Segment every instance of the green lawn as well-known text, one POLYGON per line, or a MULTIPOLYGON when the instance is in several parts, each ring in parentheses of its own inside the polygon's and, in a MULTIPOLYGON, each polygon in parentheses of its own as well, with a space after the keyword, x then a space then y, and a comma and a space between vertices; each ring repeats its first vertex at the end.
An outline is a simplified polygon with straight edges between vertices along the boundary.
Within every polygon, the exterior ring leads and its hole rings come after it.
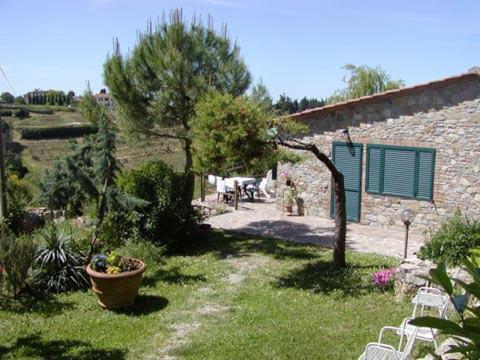
POLYGON ((384 267, 395 265, 395 259, 348 252, 348 269, 334 272, 330 266, 331 250, 305 245, 297 245, 277 240, 216 232, 207 240, 200 241, 189 255, 167 257, 160 265, 146 255, 148 268, 140 296, 132 309, 119 312, 102 311, 96 304, 94 295, 89 292, 79 292, 57 296, 48 300, 13 303, 4 299, 0 312, 0 357, 8 358, 103 359, 126 359, 175 357, 192 359, 356 359, 368 341, 375 341, 381 327, 385 325, 399 325, 402 319, 410 314, 412 308, 410 302, 395 300, 393 293, 375 291, 370 284, 372 272, 384 267))

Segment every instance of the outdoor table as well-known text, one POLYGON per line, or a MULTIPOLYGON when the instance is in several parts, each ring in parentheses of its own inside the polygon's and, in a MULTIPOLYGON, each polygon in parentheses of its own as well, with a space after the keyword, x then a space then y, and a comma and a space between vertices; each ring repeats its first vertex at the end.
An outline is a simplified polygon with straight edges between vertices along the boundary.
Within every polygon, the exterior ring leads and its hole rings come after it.
POLYGON ((245 191, 247 186, 253 184, 255 184, 256 180, 255 178, 249 177, 234 177, 230 178, 225 178, 225 185, 230 188, 234 189, 234 185, 235 181, 237 181, 238 187, 244 191, 248 198, 252 201, 254 200, 254 196, 253 192, 250 196, 249 192, 245 191))

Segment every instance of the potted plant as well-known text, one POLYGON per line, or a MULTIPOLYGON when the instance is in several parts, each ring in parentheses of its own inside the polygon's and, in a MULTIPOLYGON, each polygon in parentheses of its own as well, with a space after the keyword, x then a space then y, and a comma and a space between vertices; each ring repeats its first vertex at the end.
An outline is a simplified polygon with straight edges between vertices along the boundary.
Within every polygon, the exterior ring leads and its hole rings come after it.
POLYGON ((87 268, 87 272, 90 277, 93 292, 98 296, 98 304, 105 309, 119 309, 133 304, 138 293, 146 266, 142 261, 135 259, 118 255, 114 252, 107 254, 97 254, 93 256, 91 261, 87 268))
POLYGON ((296 188, 292 184, 291 180, 287 180, 287 184, 288 186, 286 190, 285 188, 284 195, 284 206, 286 211, 288 215, 292 215, 293 209, 293 204, 295 200, 297 197, 297 192, 296 188))

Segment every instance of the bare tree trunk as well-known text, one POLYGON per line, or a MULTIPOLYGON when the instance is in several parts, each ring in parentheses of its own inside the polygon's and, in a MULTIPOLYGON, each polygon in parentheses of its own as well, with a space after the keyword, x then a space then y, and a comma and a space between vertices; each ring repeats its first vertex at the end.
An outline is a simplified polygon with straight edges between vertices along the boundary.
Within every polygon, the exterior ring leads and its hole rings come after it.
POLYGON ((333 192, 334 196, 334 202, 336 211, 333 252, 333 263, 334 267, 339 268, 345 267, 346 264, 345 259, 346 231, 346 200, 344 182, 344 177, 342 173, 338 171, 333 162, 329 159, 327 155, 321 152, 314 143, 307 144, 296 141, 294 144, 278 139, 279 145, 294 149, 312 152, 321 162, 325 164, 332 174, 333 178, 334 186, 333 192))

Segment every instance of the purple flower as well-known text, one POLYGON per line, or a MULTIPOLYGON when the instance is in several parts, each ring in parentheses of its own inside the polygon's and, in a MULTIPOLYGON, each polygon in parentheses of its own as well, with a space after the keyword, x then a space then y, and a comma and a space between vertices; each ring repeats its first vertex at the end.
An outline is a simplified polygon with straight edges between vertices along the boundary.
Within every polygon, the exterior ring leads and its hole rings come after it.
POLYGON ((378 287, 383 289, 387 287, 392 283, 393 277, 397 269, 393 268, 389 268, 391 269, 385 269, 374 273, 372 277, 372 281, 374 286, 378 287))

